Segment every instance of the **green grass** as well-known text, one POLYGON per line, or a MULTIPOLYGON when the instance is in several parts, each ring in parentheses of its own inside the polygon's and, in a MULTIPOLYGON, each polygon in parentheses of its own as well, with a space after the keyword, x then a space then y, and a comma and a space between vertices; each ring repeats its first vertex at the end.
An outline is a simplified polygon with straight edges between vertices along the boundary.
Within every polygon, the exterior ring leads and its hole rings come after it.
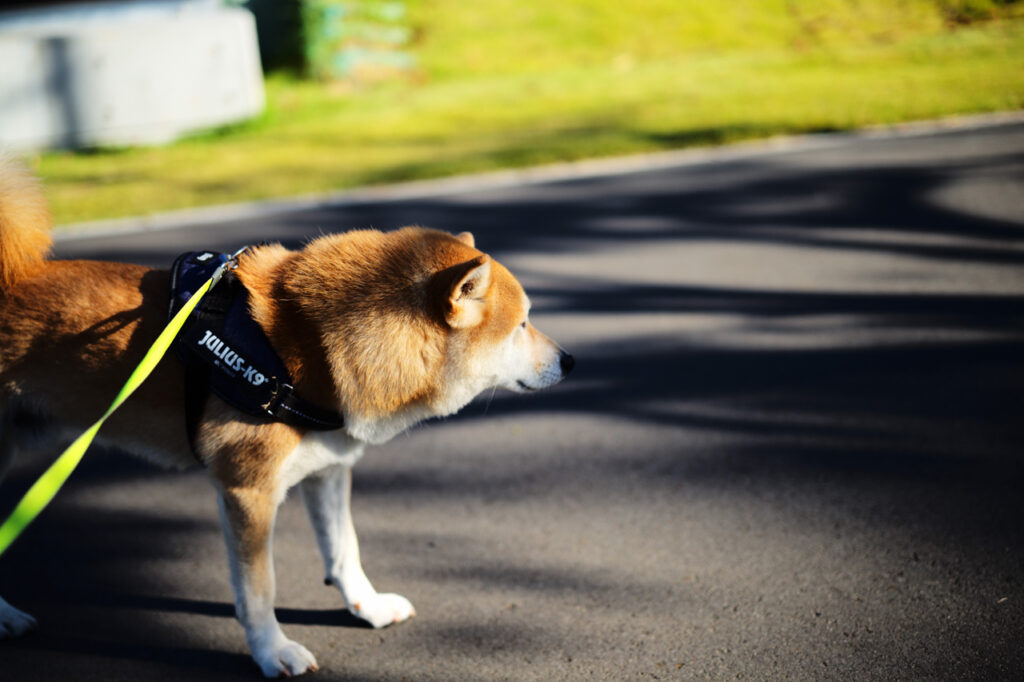
POLYGON ((414 46, 422 71, 407 81, 362 88, 328 87, 275 74, 267 80, 268 109, 260 118, 157 148, 43 154, 33 162, 47 184, 57 223, 151 213, 170 209, 334 190, 350 187, 601 156, 715 144, 772 135, 855 128, 860 126, 1024 107, 1024 3, 989 0, 752 0, 712 3, 689 0, 633 0, 628 4, 591 0, 491 0, 486 3, 417 0, 412 6, 419 37, 414 46))

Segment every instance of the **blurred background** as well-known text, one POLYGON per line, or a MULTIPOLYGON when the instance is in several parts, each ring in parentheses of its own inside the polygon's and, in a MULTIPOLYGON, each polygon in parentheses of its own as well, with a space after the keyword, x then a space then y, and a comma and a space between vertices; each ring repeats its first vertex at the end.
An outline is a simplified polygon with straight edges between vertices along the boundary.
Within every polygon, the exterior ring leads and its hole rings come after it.
MULTIPOLYGON (((296 248, 323 231, 419 224, 475 234, 477 244, 519 276, 532 300, 531 320, 576 355, 569 380, 535 396, 487 393, 459 414, 372 448, 354 472, 354 510, 366 571, 378 589, 407 595, 419 612, 411 623, 374 632, 343 614, 338 594, 324 587, 314 539, 297 495, 283 502, 276 524, 277 612, 286 633, 314 651, 326 680, 558 680, 563 679, 1016 680, 1024 666, 1024 54, 1024 0, 488 0, 162 1, 5 3, 0 11, 0 144, 25 156, 44 179, 59 227, 55 255, 167 266, 182 250, 231 250, 266 239, 296 248), (367 186, 567 162, 580 164, 376 189, 367 186)), ((92 451, 52 505, 0 561, 0 595, 39 618, 38 633, 0 644, 4 680, 250 680, 257 674, 235 620, 213 492, 202 469, 171 475, 116 453, 92 451)), ((11 509, 46 461, 26 457, 0 487, 0 510, 11 509)))
POLYGON ((5 2, 0 15, 0 145, 31 154, 33 166, 46 180, 58 225, 254 199, 325 192, 344 188, 594 157, 716 144, 783 134, 844 130, 869 125, 1020 108, 1024 102, 1024 4, 1015 0, 744 0, 710 3, 697 0, 636 0, 627 4, 597 0, 498 0, 470 3, 451 0, 123 0, 102 2, 5 2))

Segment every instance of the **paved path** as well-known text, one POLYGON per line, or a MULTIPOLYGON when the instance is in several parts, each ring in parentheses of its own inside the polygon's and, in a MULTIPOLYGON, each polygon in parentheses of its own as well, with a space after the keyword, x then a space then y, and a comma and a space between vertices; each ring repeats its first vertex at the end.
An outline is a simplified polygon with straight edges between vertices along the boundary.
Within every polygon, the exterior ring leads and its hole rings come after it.
MULTIPOLYGON (((496 396, 372 451, 356 471, 355 511, 368 573, 380 589, 402 591, 419 609, 413 622, 382 631, 365 630, 337 612, 338 596, 321 584, 319 559, 298 498, 284 504, 276 539, 279 614, 287 632, 318 654, 322 680, 605 679, 1012 679, 1024 664, 1024 124, 897 139, 840 141, 826 148, 743 155, 639 173, 504 187, 388 202, 351 202, 220 225, 62 242, 58 254, 167 264, 178 251, 276 238, 292 246, 322 230, 418 223, 477 234, 477 242, 521 276, 535 300, 535 321, 575 353, 579 364, 570 381, 542 396, 496 396)), ((254 679, 241 630, 235 623, 214 501, 201 471, 168 475, 115 454, 91 457, 53 507, 0 564, 0 593, 40 618, 41 632, 0 647, 3 680, 254 679)), ((6 507, 42 464, 21 463, 3 494, 6 507)))

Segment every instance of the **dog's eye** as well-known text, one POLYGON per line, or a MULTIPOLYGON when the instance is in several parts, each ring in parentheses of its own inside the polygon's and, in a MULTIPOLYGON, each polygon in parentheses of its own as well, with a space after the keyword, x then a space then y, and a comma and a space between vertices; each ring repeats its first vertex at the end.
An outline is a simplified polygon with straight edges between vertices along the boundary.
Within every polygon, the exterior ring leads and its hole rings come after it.
POLYGON ((520 325, 520 328, 525 329, 527 324, 527 321, 524 320, 520 325))

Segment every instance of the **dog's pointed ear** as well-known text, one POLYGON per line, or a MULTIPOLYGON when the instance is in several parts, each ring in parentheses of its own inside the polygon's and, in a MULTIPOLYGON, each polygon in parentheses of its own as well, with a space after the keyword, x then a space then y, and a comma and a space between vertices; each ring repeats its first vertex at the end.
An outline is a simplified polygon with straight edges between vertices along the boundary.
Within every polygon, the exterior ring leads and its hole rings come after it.
POLYGON ((486 305, 486 295, 491 283, 491 260, 485 253, 473 259, 449 268, 442 273, 449 284, 445 287, 444 317, 449 326, 455 329, 474 327, 482 321, 486 305))
POLYGON ((472 232, 464 231, 454 236, 459 240, 459 241, 472 248, 476 247, 475 246, 475 240, 472 232))

